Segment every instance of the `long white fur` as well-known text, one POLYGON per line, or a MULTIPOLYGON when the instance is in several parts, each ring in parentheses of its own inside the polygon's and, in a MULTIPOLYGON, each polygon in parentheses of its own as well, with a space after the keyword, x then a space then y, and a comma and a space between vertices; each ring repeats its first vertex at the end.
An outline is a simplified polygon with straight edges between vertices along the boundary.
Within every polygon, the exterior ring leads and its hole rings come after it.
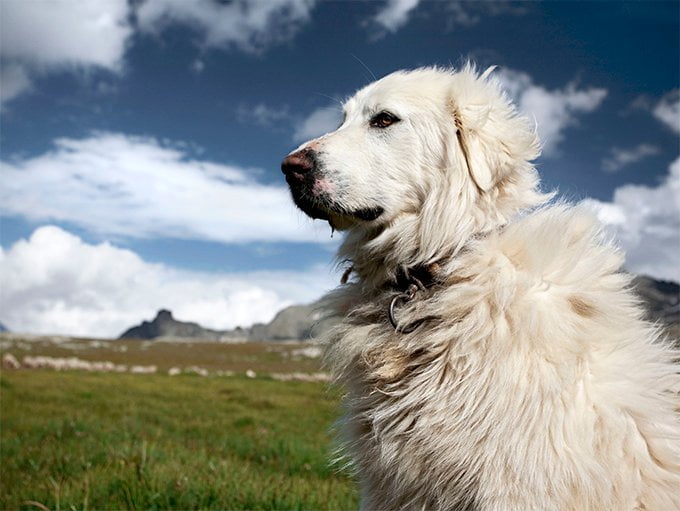
POLYGON ((680 510, 680 378, 676 353, 664 341, 657 327, 643 320, 643 308, 629 288, 631 278, 620 270, 623 256, 600 236, 598 225, 588 213, 564 204, 542 205, 548 197, 538 192, 538 176, 531 162, 540 152, 534 127, 512 107, 496 81, 468 66, 459 71, 430 68, 394 73, 358 92, 346 105, 346 120, 337 131, 303 145, 317 150, 326 185, 336 202, 349 210, 379 204, 386 212, 375 222, 364 222, 330 212, 331 224, 349 231, 338 255, 353 264, 355 278, 331 294, 327 303, 343 320, 328 336, 327 362, 346 389, 343 438, 361 487, 362 510, 680 510), (443 283, 421 293, 398 312, 402 325, 424 317, 431 318, 411 334, 398 333, 387 320, 386 310, 396 291, 392 283, 400 268, 435 264, 443 283), (383 108, 392 111, 402 120, 384 131, 368 128, 369 117, 383 108))

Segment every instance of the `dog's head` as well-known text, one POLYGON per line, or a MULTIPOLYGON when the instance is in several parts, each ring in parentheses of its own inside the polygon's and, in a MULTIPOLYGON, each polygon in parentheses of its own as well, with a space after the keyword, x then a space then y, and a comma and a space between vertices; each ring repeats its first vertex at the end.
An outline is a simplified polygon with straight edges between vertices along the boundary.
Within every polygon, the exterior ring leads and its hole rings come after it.
POLYGON ((362 89, 344 104, 344 120, 335 131, 303 144, 284 159, 282 167, 296 205, 311 217, 327 220, 334 227, 340 229, 391 224, 404 213, 421 214, 434 193, 450 206, 457 201, 469 204, 498 202, 502 195, 523 179, 522 174, 531 173, 531 187, 535 187, 534 170, 529 162, 538 155, 538 141, 532 124, 516 113, 496 81, 468 66, 459 72, 432 68, 396 72, 362 89))

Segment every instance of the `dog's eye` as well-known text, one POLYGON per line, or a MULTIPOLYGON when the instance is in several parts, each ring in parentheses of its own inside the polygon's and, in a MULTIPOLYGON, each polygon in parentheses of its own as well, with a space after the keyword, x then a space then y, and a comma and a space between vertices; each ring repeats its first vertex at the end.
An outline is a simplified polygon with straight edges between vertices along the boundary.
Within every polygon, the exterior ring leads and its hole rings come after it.
POLYGON ((371 127, 378 128, 386 128, 395 123, 401 120, 389 112, 384 111, 377 114, 370 119, 369 123, 371 127))

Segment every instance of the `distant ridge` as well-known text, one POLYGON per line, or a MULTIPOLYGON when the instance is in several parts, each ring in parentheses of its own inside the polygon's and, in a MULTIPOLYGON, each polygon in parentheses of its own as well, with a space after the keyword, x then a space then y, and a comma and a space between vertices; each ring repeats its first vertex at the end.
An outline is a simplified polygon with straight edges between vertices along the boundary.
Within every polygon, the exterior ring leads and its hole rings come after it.
POLYGON ((122 339, 132 338, 139 339, 153 339, 161 337, 174 338, 195 338, 215 340, 220 340, 224 333, 219 331, 207 329, 202 327, 196 323, 177 321, 173 316, 171 311, 164 309, 160 309, 153 321, 143 321, 140 325, 132 327, 125 331, 120 337, 122 339))
MULTIPOLYGON (((151 322, 146 321, 125 331, 119 338, 153 339, 160 338, 179 338, 209 340, 222 342, 255 341, 274 341, 297 340, 302 341, 312 339, 332 326, 337 320, 324 317, 318 302, 307 305, 295 305, 285 308, 278 312, 270 323, 259 323, 249 327, 221 331, 204 328, 196 323, 179 321, 174 318, 170 310, 161 309, 151 322)), ((634 287, 646 306, 648 319, 652 321, 658 321, 667 325, 667 333, 680 344, 680 285, 674 282, 656 280, 645 276, 636 276, 633 281, 634 287)))
POLYGON ((647 309, 647 318, 652 321, 657 321, 666 325, 668 334, 676 340, 676 344, 680 345, 680 284, 670 281, 657 280, 646 276, 636 276, 633 281, 634 288, 642 299, 647 309))
POLYGON ((255 341, 265 341, 308 340, 312 338, 318 333, 329 327, 333 320, 324 319, 317 303, 306 305, 295 305, 287 307, 279 311, 270 323, 258 323, 250 327, 238 327, 232 330, 215 330, 204 328, 196 323, 179 321, 174 318, 171 311, 164 309, 159 310, 155 318, 151 321, 144 321, 139 325, 129 328, 118 338, 123 339, 142 339, 147 340, 161 338, 179 338, 209 340, 222 342, 255 341))
POLYGON ((9 330, 4 324, 0 322, 0 332, 9 332, 9 330))

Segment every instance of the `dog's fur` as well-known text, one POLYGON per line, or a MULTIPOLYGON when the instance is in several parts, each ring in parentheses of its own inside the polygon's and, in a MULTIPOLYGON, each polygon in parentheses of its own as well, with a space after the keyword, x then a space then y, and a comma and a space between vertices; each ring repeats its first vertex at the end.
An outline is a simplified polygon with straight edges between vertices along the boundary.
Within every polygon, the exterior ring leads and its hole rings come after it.
POLYGON ((362 510, 680 510, 680 433, 677 353, 664 343, 657 328, 643 320, 643 308, 630 290, 630 277, 620 271, 622 257, 600 234, 598 226, 587 212, 564 205, 546 205, 532 162, 540 148, 533 125, 517 113, 489 72, 480 76, 471 65, 458 71, 429 68, 394 73, 360 90, 345 106, 345 121, 336 131, 302 145, 295 154, 311 159, 312 169, 287 174, 294 200, 304 211, 348 232, 338 256, 351 263, 354 277, 328 297, 333 310, 345 319, 329 334, 327 359, 336 377, 347 389, 343 427, 348 452, 359 477, 362 510), (403 291, 403 275, 426 268, 433 278, 411 299, 397 302, 398 330, 389 323, 387 311, 394 296, 403 291), (385 109, 400 120, 386 127, 371 126, 371 118, 385 109))

